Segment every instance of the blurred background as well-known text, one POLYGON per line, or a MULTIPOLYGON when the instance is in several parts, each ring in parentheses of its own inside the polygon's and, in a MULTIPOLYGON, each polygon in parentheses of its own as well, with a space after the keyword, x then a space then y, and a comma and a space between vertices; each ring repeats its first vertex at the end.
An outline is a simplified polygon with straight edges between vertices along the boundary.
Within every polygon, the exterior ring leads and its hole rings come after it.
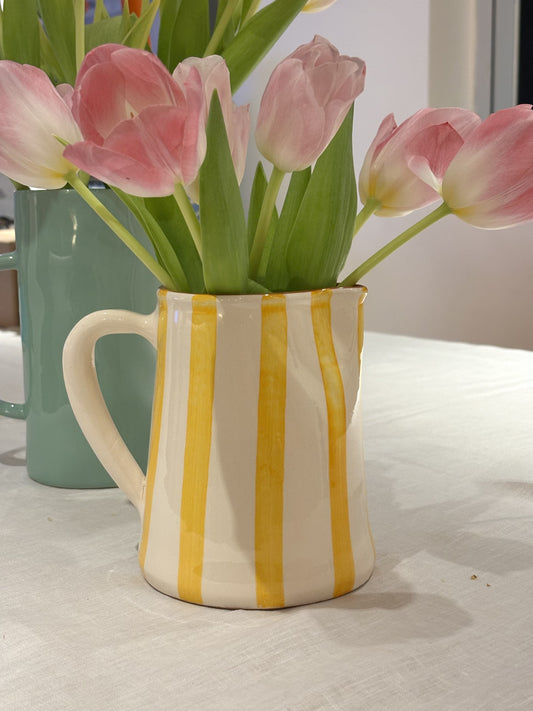
MULTIPOLYGON (((484 116, 494 110, 519 103, 533 103, 531 50, 533 43, 532 20, 533 0, 372 0, 340 0, 321 14, 301 14, 235 96, 237 103, 252 103, 252 118, 256 118, 260 97, 272 70, 279 61, 315 34, 325 35, 343 53, 362 57, 368 66, 365 92, 357 99, 354 130, 356 165, 358 169, 382 119, 393 111, 398 123, 424 106, 464 106, 484 116)), ((503 231, 478 230, 449 215, 407 244, 363 278, 369 292, 366 304, 366 329, 433 338, 533 349, 533 226, 529 224, 503 231)), ((346 269, 346 273, 424 214, 420 211, 404 218, 371 218, 356 239, 346 269)), ((0 215, 12 216, 12 189, 8 180, 2 178, 0 186, 0 215)), ((248 195, 258 155, 251 141, 243 192, 248 195)), ((120 10, 120 0, 106 2, 111 10, 120 10)))

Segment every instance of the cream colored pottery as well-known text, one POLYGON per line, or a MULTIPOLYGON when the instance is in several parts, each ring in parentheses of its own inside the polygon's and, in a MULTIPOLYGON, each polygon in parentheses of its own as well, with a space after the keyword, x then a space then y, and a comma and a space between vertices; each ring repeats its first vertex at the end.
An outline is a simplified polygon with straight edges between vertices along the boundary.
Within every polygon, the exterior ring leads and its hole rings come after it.
POLYGON ((143 521, 138 560, 147 582, 165 594, 198 604, 232 608, 279 608, 330 599, 352 591, 370 578, 374 563, 374 550, 368 519, 362 449, 359 386, 363 332, 362 305, 367 290, 360 287, 285 294, 228 296, 193 295, 160 290, 157 311, 149 317, 125 311, 99 311, 82 319, 68 337, 64 351, 64 376, 72 408, 87 439, 113 479, 135 505, 143 521), (148 469, 146 478, 118 434, 100 393, 93 364, 94 345, 101 336, 113 333, 136 333, 146 337, 158 350, 148 469))

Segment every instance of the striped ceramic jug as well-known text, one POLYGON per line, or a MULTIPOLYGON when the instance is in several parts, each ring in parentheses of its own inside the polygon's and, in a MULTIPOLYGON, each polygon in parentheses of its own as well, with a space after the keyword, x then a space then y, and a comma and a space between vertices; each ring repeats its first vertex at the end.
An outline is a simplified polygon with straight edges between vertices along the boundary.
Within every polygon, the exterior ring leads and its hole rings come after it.
POLYGON ((358 287, 283 294, 224 296, 182 294, 160 289, 156 313, 146 316, 124 311, 98 311, 79 322, 67 339, 64 352, 64 376, 72 408, 87 439, 113 479, 137 508, 143 521, 138 561, 150 585, 169 595, 194 603, 231 608, 278 608, 329 599, 351 591, 368 580, 374 565, 374 549, 368 521, 361 436, 359 385, 363 331, 362 306, 366 290, 358 287), (99 389, 92 359, 96 339, 110 333, 137 333, 149 339, 158 351, 148 467, 146 477, 129 452, 112 422, 99 389))

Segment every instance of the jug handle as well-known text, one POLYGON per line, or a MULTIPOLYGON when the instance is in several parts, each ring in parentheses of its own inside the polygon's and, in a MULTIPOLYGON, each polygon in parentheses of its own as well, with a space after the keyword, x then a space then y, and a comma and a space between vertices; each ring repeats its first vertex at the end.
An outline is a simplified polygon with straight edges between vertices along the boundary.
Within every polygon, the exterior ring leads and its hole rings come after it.
POLYGON ((106 405, 98 381, 95 365, 95 344, 102 336, 116 334, 136 334, 146 338, 155 348, 157 335, 157 314, 143 315, 124 310, 104 310, 89 314, 80 320, 68 335, 63 348, 63 371, 66 389, 73 412, 88 442, 104 467, 118 486, 134 505, 142 517, 144 504, 145 476, 120 435, 106 405))
MULTIPOLYGON (((23 403, 14 403, 0 399, 0 415, 6 416, 15 419, 25 419, 26 415, 26 405, 23 403)), ((0 270, 12 270, 17 268, 17 254, 15 249, 14 251, 0 255, 0 270)))

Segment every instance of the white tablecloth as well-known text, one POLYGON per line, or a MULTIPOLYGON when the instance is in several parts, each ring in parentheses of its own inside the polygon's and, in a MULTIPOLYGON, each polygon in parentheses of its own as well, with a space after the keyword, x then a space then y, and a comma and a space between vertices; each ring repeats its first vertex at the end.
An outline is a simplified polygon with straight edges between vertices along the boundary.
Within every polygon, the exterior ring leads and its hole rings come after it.
MULTIPOLYGON (((0 420, 0 709, 12 711, 120 711, 141 710, 286 711, 356 710, 375 711, 505 711, 533 709, 533 353, 367 333, 364 356, 363 400, 369 507, 377 551, 377 567, 371 580, 360 590, 333 601, 281 611, 228 611, 198 607, 171 599, 150 588, 139 572, 136 555, 139 526, 136 512, 119 490, 73 491, 49 488, 30 481, 24 468, 24 422, 0 420)), ((4 397, 20 396, 19 340, 14 334, 0 336, 0 393, 4 397)))

